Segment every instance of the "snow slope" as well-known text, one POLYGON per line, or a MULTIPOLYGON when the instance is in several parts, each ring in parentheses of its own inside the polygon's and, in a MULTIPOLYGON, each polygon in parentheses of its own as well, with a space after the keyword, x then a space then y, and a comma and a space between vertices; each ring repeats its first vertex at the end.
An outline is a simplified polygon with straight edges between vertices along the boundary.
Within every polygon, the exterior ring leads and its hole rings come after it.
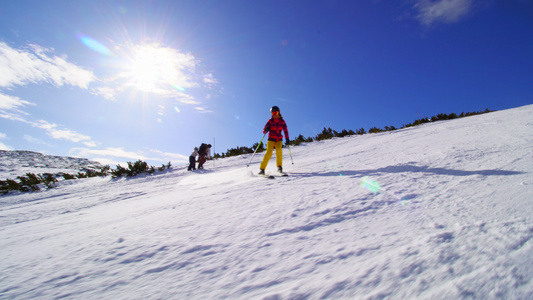
MULTIPOLYGON (((7 299, 319 299, 533 299, 533 175, 533 109, 532 105, 514 109, 384 133, 334 139, 291 148, 294 166, 285 149, 284 166, 290 177, 271 180, 253 176, 263 155, 256 156, 251 166, 246 168, 250 156, 233 157, 208 163, 204 172, 187 172, 184 167, 176 167, 165 173, 128 179, 92 178, 40 192, 0 197, 0 298, 7 299)), ((275 169, 274 157, 266 170, 272 174, 275 169)))

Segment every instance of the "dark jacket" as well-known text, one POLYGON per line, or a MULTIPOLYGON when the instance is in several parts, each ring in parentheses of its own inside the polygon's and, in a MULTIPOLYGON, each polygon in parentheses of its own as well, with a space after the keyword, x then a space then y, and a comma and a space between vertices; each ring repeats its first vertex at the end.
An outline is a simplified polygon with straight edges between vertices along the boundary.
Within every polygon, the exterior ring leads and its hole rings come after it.
POLYGON ((272 117, 267 123, 264 128, 263 133, 269 132, 269 135, 268 140, 270 141, 277 142, 282 140, 283 138, 281 131, 283 130, 285 137, 286 140, 289 140, 289 136, 287 127, 286 123, 283 119, 282 117, 278 118, 276 118, 272 117))
POLYGON ((199 148, 198 154, 200 155, 205 154, 208 147, 208 145, 204 143, 203 142, 199 148))

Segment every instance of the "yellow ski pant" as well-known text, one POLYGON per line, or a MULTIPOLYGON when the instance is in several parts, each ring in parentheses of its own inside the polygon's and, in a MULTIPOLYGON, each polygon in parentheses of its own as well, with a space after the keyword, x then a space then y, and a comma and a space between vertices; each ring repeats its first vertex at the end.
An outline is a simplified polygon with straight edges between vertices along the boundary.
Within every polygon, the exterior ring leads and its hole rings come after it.
POLYGON ((283 166, 282 165, 282 149, 283 141, 281 140, 277 142, 269 141, 267 141, 267 148, 266 153, 260 165, 260 169, 261 169, 265 170, 269 161, 271 158, 273 153, 273 149, 276 148, 276 159, 277 167, 283 166))

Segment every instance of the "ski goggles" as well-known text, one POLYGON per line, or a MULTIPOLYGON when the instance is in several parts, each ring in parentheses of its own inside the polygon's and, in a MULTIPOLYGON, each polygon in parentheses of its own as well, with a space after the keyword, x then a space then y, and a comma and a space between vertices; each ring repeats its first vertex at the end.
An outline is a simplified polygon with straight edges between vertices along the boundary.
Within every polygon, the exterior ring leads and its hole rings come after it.
POLYGON ((272 115, 274 116, 275 115, 279 115, 279 111, 272 111, 272 115))

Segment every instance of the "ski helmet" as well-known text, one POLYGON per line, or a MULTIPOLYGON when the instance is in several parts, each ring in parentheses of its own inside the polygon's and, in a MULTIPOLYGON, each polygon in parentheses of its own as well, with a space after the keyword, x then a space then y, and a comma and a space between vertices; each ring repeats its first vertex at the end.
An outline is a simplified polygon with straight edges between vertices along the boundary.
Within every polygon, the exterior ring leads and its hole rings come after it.
POLYGON ((280 112, 280 111, 279 107, 275 106, 273 106, 273 108, 272 106, 270 110, 271 112, 271 113, 275 111, 280 112))

